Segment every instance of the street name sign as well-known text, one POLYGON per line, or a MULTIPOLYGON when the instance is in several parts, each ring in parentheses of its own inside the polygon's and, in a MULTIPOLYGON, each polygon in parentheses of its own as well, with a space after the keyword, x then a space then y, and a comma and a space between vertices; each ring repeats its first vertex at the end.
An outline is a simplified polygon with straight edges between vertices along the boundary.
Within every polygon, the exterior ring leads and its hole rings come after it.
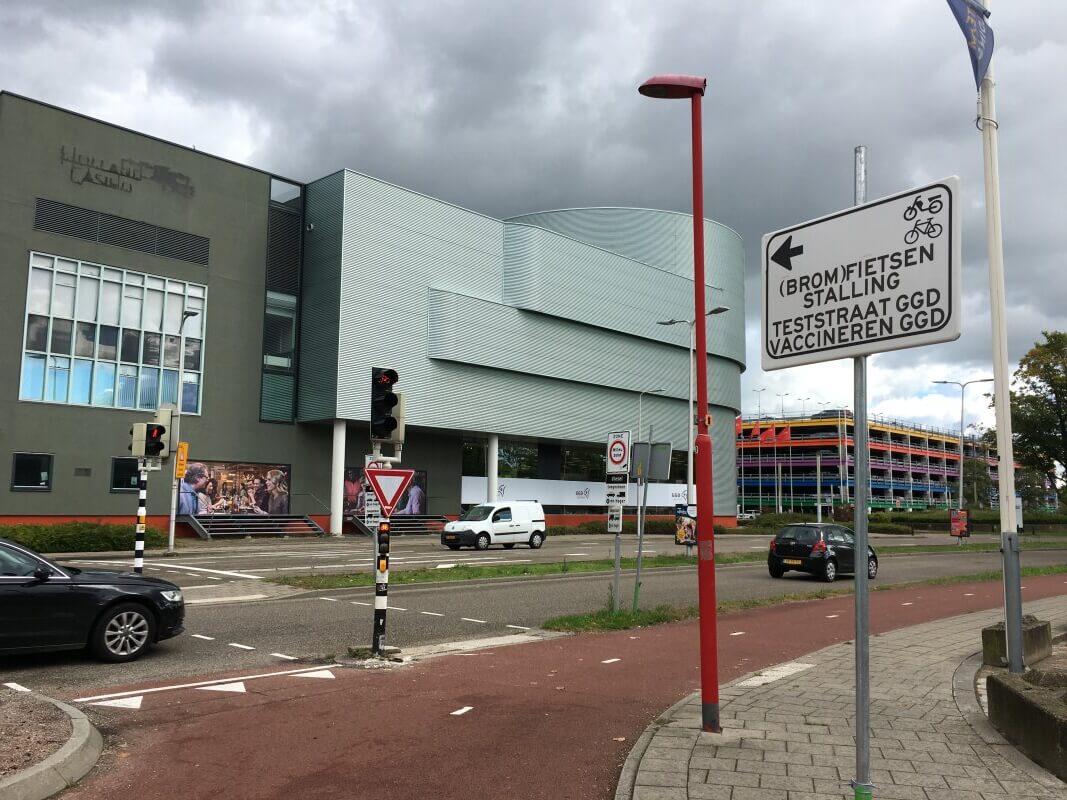
POLYGON ((770 370, 956 340, 960 335, 960 304, 961 243, 958 177, 948 177, 938 182, 863 204, 765 235, 762 240, 762 369, 770 370))
POLYGON ((381 514, 386 517, 391 516, 393 511, 413 477, 415 471, 404 469, 387 469, 366 467, 364 473, 381 507, 381 514))

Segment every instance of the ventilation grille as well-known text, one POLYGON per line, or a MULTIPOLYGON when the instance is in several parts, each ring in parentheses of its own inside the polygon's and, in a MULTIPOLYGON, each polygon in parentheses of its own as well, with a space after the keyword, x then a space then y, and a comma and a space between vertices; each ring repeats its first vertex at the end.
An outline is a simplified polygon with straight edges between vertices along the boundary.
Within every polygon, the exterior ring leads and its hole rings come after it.
POLYGON ((209 265, 210 243, 209 238, 40 198, 36 199, 34 229, 79 238, 205 266, 209 265))

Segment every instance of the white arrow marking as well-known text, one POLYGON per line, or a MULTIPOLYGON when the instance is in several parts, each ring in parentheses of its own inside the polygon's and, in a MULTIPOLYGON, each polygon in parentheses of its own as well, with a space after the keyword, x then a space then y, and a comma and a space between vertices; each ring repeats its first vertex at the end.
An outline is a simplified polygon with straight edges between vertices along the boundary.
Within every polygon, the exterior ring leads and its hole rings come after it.
POLYGON ((738 636, 743 635, 746 633, 743 631, 738 631, 728 634, 731 636, 738 636))
POLYGON ((13 682, 3 684, 14 691, 27 693, 31 691, 31 690, 17 683, 13 682))
POLYGON ((134 697, 91 703, 91 705, 113 707, 133 709, 139 709, 142 703, 143 697, 139 695, 134 697))
POLYGON ((613 658, 605 660, 604 660, 600 663, 607 664, 615 663, 621 660, 620 658, 613 658))
POLYGON ((245 693, 246 689, 243 681, 237 681, 239 682, 209 686, 199 687, 198 690, 211 691, 231 692, 238 693, 245 693))
POLYGON ((327 669, 303 673, 294 676, 296 677, 300 677, 324 679, 335 679, 335 675, 327 669))
POLYGON ((466 706, 450 713, 450 715, 456 716, 460 716, 468 712, 474 708, 470 706, 466 706))

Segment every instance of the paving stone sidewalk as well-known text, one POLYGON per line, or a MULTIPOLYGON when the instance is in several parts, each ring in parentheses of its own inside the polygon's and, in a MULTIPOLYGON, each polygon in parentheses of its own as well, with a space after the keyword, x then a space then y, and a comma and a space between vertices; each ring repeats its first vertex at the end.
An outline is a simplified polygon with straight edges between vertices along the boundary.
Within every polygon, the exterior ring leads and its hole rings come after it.
MULTIPOLYGON (((736 681, 721 689, 722 735, 700 731, 700 697, 695 693, 664 713, 646 732, 627 761, 615 800, 817 800, 855 797, 849 782, 855 774, 854 657, 852 643, 829 647, 792 662, 799 671, 763 684, 759 675, 736 681)), ((871 776, 874 800, 941 800, 1067 799, 1067 785, 1025 758, 996 732, 984 717, 975 696, 973 679, 980 664, 981 628, 1002 618, 1002 612, 986 610, 871 637, 871 776)), ((1054 635, 1067 626, 1067 596, 1026 603, 1026 612, 1052 622, 1054 635)))

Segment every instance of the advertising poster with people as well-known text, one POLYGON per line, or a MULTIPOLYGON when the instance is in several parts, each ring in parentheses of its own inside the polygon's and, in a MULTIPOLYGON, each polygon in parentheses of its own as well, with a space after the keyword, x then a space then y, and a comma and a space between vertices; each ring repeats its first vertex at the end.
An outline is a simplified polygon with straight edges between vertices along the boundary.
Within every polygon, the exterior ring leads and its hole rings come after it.
MULTIPOLYGON (((366 493, 372 491, 367 485, 363 475, 363 468, 349 467, 344 471, 344 511, 345 515, 364 517, 366 506, 366 493)), ((427 473, 422 470, 415 470, 412 480, 397 504, 392 515, 423 515, 427 513, 427 473)))
POLYGON ((266 516, 290 514, 290 465, 235 462, 189 461, 179 485, 179 501, 177 513, 183 515, 248 514, 266 516))

